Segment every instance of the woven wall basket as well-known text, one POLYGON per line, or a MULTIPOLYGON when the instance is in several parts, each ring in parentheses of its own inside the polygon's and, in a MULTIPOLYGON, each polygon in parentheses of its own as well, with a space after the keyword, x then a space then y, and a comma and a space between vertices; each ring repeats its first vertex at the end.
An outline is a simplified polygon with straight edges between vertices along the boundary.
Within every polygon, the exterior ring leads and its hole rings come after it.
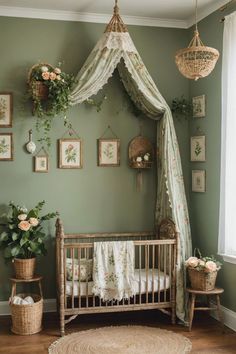
POLYGON ((130 167, 137 169, 147 169, 152 167, 152 164, 154 156, 154 151, 152 142, 150 142, 150 140, 145 137, 144 138, 141 134, 132 139, 129 144, 129 148, 128 152, 129 158, 129 163, 130 167), (145 161, 137 162, 136 159, 138 156, 142 156, 146 153, 150 153, 150 161, 145 161))
POLYGON ((36 80, 32 78, 32 75, 33 71, 38 69, 39 67, 46 66, 52 69, 53 70, 54 69, 53 66, 47 63, 40 63, 32 66, 28 73, 28 84, 32 91, 33 96, 37 99, 42 100, 47 100, 49 92, 48 88, 44 83, 43 81, 36 81, 36 80))
POLYGON ((42 327, 43 302, 42 296, 35 294, 18 294, 17 296, 24 298, 27 296, 31 296, 34 299, 35 303, 33 304, 22 305, 18 304, 10 304, 12 319, 12 326, 11 331, 16 334, 23 335, 29 335, 37 333, 41 331, 42 327))
POLYGON ((196 290, 209 291, 214 289, 215 287, 216 279, 217 275, 217 271, 211 272, 209 272, 199 271, 193 268, 188 268, 188 273, 192 289, 196 290))

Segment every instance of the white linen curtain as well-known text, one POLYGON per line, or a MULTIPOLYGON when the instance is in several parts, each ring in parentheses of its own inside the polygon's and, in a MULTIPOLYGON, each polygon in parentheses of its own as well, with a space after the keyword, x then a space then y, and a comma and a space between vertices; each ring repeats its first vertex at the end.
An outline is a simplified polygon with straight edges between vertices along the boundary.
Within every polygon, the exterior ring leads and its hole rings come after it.
POLYGON ((221 180, 220 203, 220 212, 219 233, 218 250, 221 255, 236 256, 235 218, 236 204, 236 11, 228 16, 225 16, 223 42, 223 53, 222 76, 222 112, 221 135, 221 180))

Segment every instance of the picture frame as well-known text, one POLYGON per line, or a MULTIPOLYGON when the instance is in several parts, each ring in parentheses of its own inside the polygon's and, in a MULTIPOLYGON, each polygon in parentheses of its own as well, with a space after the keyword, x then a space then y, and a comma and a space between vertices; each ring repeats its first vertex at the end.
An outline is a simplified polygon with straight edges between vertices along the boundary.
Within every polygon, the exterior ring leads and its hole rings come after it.
POLYGON ((58 140, 58 167, 62 169, 80 169, 83 167, 82 150, 82 140, 78 138, 63 138, 58 140))
POLYGON ((196 118, 201 118, 205 117, 206 113, 206 96, 204 95, 199 95, 201 96, 196 96, 192 98, 193 112, 193 117, 196 118))
POLYGON ((120 166, 120 139, 114 138, 113 139, 109 138, 101 138, 97 140, 98 146, 98 166, 103 167, 115 167, 120 166))
POLYGON ((192 170, 192 192, 195 192, 202 193, 206 192, 206 171, 204 170, 192 170))
POLYGON ((190 142, 190 150, 191 162, 205 162, 206 160, 206 139, 205 135, 200 135, 202 136, 195 136, 191 137, 190 142))
POLYGON ((40 155, 38 156, 34 156, 34 172, 47 173, 49 170, 49 160, 47 155, 40 155))
POLYGON ((13 159, 13 134, 11 133, 0 133, 0 161, 12 161, 13 159))
POLYGON ((12 123, 13 107, 13 96, 11 92, 0 92, 0 128, 7 128, 12 127, 12 123))

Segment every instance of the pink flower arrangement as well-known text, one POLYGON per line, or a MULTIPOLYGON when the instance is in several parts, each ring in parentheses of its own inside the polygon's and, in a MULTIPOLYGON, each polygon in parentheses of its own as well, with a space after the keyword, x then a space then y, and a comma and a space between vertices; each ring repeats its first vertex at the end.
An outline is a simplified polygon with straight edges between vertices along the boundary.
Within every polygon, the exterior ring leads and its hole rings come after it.
POLYGON ((198 249, 195 249, 194 252, 194 257, 190 257, 186 260, 185 264, 187 268, 192 268, 198 271, 213 272, 220 270, 221 266, 221 263, 215 260, 214 256, 208 257, 203 257, 198 249), (198 252, 199 256, 199 258, 195 256, 196 251, 198 252))

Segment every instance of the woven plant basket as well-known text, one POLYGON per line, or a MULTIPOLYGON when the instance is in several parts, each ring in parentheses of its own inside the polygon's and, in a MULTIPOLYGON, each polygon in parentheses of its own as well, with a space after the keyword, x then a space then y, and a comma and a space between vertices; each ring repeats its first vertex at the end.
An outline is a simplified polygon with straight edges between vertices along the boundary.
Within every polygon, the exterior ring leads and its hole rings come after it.
POLYGON ((19 294, 17 295, 23 298, 27 297, 25 296, 30 296, 34 299, 35 303, 31 304, 23 305, 10 303, 11 312, 12 318, 12 326, 11 331, 16 334, 23 335, 29 335, 37 333, 42 330, 42 324, 43 304, 43 300, 41 296, 36 294, 19 294))
POLYGON ((33 278, 35 269, 36 259, 37 258, 23 259, 15 258, 13 261, 14 266, 15 270, 15 277, 18 279, 28 280, 33 278))
POLYGON ((48 88, 43 82, 39 81, 36 81, 32 82, 32 88, 33 96, 38 99, 41 100, 47 100, 49 92, 49 90, 48 88))
POLYGON ((29 71, 28 76, 28 84, 30 87, 32 91, 33 96, 37 99, 42 100, 47 100, 49 91, 47 86, 45 85, 43 81, 37 81, 32 78, 32 75, 33 71, 39 67, 46 66, 52 69, 54 69, 53 66, 47 63, 41 63, 33 65, 29 71))
POLYGON ((217 274, 218 271, 210 272, 199 271, 193 268, 188 268, 188 273, 192 289, 197 290, 206 291, 210 291, 214 289, 215 287, 215 285, 217 274))

